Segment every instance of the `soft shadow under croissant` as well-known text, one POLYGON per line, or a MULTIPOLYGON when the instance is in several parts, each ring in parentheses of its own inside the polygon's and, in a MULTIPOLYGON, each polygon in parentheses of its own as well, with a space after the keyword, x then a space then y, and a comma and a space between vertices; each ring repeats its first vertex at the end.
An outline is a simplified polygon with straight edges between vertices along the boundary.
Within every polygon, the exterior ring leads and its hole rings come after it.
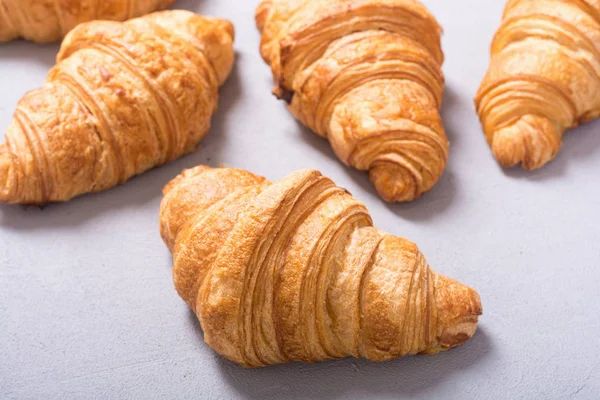
POLYGON ((414 243, 385 233, 375 228, 365 207, 346 191, 315 170, 300 170, 274 183, 243 170, 200 167, 185 171, 166 186, 160 212, 160 233, 173 254, 175 286, 179 294, 196 313, 203 329, 205 341, 218 353, 239 364, 249 367, 258 367, 292 361, 314 362, 350 356, 382 361, 417 353, 433 354, 462 344, 474 334, 482 309, 478 294, 472 288, 433 272, 414 243))

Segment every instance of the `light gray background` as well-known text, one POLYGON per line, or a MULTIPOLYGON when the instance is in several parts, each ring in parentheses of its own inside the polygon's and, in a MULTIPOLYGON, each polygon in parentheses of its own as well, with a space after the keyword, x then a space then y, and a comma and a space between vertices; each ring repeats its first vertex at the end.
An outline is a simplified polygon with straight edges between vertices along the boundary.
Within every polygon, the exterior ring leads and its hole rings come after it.
MULTIPOLYGON (((568 133, 559 158, 538 172, 502 171, 490 155, 471 101, 488 63, 488 46, 501 17, 502 0, 430 0, 426 3, 445 29, 443 47, 447 57, 444 67, 447 81, 443 118, 451 141, 450 163, 438 186, 420 200, 408 205, 387 205, 376 196, 365 174, 347 169, 336 159, 327 142, 298 125, 284 107, 272 97, 270 72, 258 55, 259 36, 253 25, 254 0, 180 0, 175 6, 231 19, 237 28, 237 66, 224 89, 212 131, 196 153, 134 179, 119 188, 44 208, 0 206, 0 399, 104 399, 247 398, 270 399, 315 398, 430 398, 591 399, 600 397, 599 234, 600 206, 600 120, 568 133), (313 365, 292 364, 247 371, 219 357, 203 343, 199 324, 172 287, 170 254, 161 240, 156 226, 162 186, 183 169, 202 163, 216 166, 220 163, 251 170, 275 180, 298 168, 311 167, 321 170, 366 203, 379 227, 417 242, 434 269, 474 286, 481 295, 484 311, 477 334, 464 347, 436 356, 418 356, 380 364, 348 359, 313 365)), ((25 92, 41 85, 59 47, 16 42, 0 46, 0 133, 8 124, 16 103, 25 92)))

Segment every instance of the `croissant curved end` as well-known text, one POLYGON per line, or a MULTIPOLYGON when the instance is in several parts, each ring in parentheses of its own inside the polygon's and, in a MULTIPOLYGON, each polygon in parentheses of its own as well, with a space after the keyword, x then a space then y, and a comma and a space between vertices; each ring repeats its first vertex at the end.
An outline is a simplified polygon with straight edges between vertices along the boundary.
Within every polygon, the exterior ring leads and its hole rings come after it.
POLYGON ((411 173, 405 168, 396 164, 387 162, 385 163, 378 163, 372 166, 369 172, 369 176, 371 181, 375 187, 378 194, 386 201, 390 203, 399 202, 409 202, 417 199, 422 194, 416 181, 411 173))
POLYGON ((160 232, 169 249, 173 250, 177 236, 191 218, 238 189, 260 184, 267 182, 264 178, 246 171, 232 168, 212 168, 201 165, 184 171, 165 186, 163 190, 164 197, 160 207, 160 232))
POLYGON ((263 0, 257 7, 255 13, 255 19, 258 30, 262 33, 269 13, 272 6, 272 0, 263 0))
POLYGON ((499 129, 493 132, 491 142, 492 151, 495 157, 503 167, 513 167, 520 163, 525 170, 533 170, 543 166, 554 158, 561 146, 561 142, 562 132, 552 122, 545 118, 537 116, 528 115, 521 118, 511 125, 499 129))
MULTIPOLYGON (((183 182, 201 174, 209 169, 204 166, 198 166, 194 168, 185 170, 179 175, 168 183, 163 189, 163 199, 160 205, 160 212, 159 225, 161 236, 170 250, 173 250, 175 239, 182 226, 186 219, 180 217, 179 207, 175 203, 178 199, 176 195, 176 189, 182 186, 183 182)), ((187 197, 182 200, 190 201, 187 197)))
POLYGON ((480 298, 477 292, 471 288, 445 276, 438 275, 436 281, 436 297, 438 312, 438 346, 430 353, 435 353, 440 351, 450 349, 462 345, 473 336, 477 328, 478 318, 482 313, 482 307, 480 298))

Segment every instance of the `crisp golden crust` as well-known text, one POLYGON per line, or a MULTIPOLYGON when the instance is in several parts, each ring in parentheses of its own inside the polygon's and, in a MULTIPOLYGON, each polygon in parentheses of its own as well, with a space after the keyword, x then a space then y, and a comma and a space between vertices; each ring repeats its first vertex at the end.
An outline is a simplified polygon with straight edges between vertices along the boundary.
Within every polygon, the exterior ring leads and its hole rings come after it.
POLYGON ((482 310, 478 294, 472 289, 432 271, 415 244, 407 240, 389 235, 374 228, 365 206, 315 170, 300 170, 275 183, 242 170, 216 169, 201 166, 184 172, 166 186, 160 212, 160 227, 163 238, 173 253, 175 285, 179 294, 196 313, 203 329, 205 341, 217 352, 235 362, 248 367, 258 367, 292 361, 314 362, 350 356, 382 361, 410 354, 424 353, 433 354, 462 344, 474 334, 482 310))
POLYGON ((175 1, 173 0, 39 0, 0 0, 0 42, 8 41, 20 37, 42 43, 58 41, 78 24, 94 20, 105 20, 124 21, 128 19, 141 16, 157 10, 165 9, 175 1))
POLYGON ((261 53, 265 61, 270 64, 276 84, 274 93, 288 102, 290 110, 298 119, 318 134, 328 139, 340 160, 352 167, 370 172, 370 178, 381 197, 390 202, 414 200, 433 187, 444 171, 448 155, 448 142, 439 114, 442 98, 444 80, 441 68, 443 56, 440 46, 440 28, 433 16, 416 0, 264 0, 256 10, 256 24, 262 33, 261 53))
POLYGON ((219 86, 230 73, 233 62, 233 26, 227 21, 203 17, 186 11, 164 11, 126 22, 96 21, 82 24, 70 32, 64 40, 57 58, 58 63, 50 72, 44 86, 28 93, 21 99, 6 133, 6 144, 0 145, 0 201, 12 203, 43 203, 68 200, 83 193, 100 191, 124 182, 135 175, 191 152, 208 131, 212 114, 216 111, 219 86))
POLYGON ((527 170, 539 168, 554 158, 560 149, 564 131, 600 116, 600 3, 596 0, 509 0, 506 6, 502 23, 492 43, 490 66, 479 89, 475 102, 489 144, 495 157, 502 166, 511 167, 519 163, 527 170))

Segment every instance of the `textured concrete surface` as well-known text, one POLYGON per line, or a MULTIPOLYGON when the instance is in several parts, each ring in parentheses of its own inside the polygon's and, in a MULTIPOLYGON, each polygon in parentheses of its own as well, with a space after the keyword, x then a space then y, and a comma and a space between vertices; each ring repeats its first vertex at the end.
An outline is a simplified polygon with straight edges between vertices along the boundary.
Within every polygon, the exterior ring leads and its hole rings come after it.
MULTIPOLYGON (((281 104, 270 95, 271 78, 257 51, 259 39, 252 20, 255 1, 187 0, 176 3, 179 7, 232 19, 237 29, 237 68, 225 87, 212 132, 196 153, 137 178, 116 189, 40 209, 0 205, 0 399, 218 399, 251 398, 262 399, 365 398, 488 399, 595 399, 600 395, 599 283, 600 201, 600 120, 568 133, 562 152, 554 162, 538 172, 502 171, 491 158, 471 102, 487 64, 489 43, 501 16, 502 0, 426 1, 444 27, 447 86, 443 116, 452 143, 449 166, 437 188, 413 204, 388 206, 377 198, 365 174, 346 169, 336 159, 326 142, 299 126, 281 104), (320 169, 365 202, 379 227, 417 242, 434 268, 475 287, 481 294, 484 312, 477 335, 464 347, 435 357, 414 357, 380 364, 348 359, 314 365, 293 364, 247 371, 217 356, 203 342, 200 326, 173 289, 170 256, 158 235, 157 212, 163 185, 182 169, 201 163, 242 167, 275 179, 303 166, 320 169)), ((0 133, 7 126, 17 100, 28 90, 41 85, 58 48, 17 42, 0 46, 0 133)))

